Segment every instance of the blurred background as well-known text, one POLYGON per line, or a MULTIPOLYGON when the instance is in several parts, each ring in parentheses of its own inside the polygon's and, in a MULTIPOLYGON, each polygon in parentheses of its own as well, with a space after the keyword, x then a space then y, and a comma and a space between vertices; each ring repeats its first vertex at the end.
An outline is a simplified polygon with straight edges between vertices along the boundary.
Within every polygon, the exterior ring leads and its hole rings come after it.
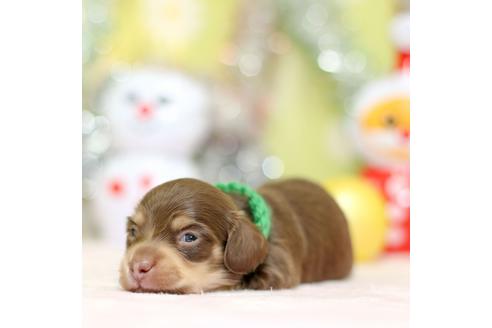
POLYGON ((269 180, 298 176, 311 179, 325 186, 338 200, 349 220, 357 261, 375 260, 386 252, 408 253, 410 245, 409 160, 410 116, 408 81, 409 73, 409 29, 407 0, 280 0, 276 1, 152 0, 83 0, 83 103, 82 108, 83 166, 83 240, 100 240, 124 247, 126 217, 130 215, 139 198, 153 186, 178 177, 196 177, 210 182, 239 181, 255 186, 269 180))

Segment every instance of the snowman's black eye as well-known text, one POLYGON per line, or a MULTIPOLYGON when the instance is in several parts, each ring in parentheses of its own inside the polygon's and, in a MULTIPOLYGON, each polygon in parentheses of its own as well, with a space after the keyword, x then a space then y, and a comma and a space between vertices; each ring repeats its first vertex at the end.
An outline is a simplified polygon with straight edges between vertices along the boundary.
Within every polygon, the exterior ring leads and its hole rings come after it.
POLYGON ((169 98, 164 96, 160 96, 159 98, 158 96, 158 100, 157 98, 159 104, 161 105, 165 105, 169 103, 170 103, 170 99, 169 98))
POLYGON ((126 96, 126 100, 131 103, 133 104, 137 102, 137 95, 133 92, 128 92, 126 96))
POLYGON ((384 119, 384 122, 385 126, 389 127, 393 127, 396 126, 396 121, 395 117, 391 115, 387 115, 384 119))

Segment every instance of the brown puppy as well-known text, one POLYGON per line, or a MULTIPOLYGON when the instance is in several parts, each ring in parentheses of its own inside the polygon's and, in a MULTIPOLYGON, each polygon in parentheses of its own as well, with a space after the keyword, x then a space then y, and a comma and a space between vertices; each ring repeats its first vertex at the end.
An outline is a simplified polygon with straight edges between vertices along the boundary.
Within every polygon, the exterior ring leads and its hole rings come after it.
POLYGON ((127 250, 120 267, 120 283, 123 288, 130 291, 184 293, 240 288, 261 289, 276 289, 293 287, 301 283, 343 278, 350 273, 352 266, 352 248, 347 223, 342 212, 336 203, 320 186, 302 179, 292 179, 265 184, 257 190, 269 204, 272 214, 272 227, 270 237, 266 240, 251 220, 246 198, 225 193, 211 185, 195 179, 179 179, 162 184, 149 191, 139 203, 133 216, 129 218, 127 229, 127 250))

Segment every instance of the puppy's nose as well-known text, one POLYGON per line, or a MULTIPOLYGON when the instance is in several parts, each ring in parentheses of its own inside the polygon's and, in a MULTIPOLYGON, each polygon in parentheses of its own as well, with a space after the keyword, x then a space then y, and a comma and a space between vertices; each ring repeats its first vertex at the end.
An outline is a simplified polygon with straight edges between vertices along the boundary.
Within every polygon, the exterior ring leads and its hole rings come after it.
POLYGON ((136 281, 141 281, 152 269, 154 265, 150 260, 144 259, 143 260, 133 261, 130 265, 130 270, 132 275, 136 281))

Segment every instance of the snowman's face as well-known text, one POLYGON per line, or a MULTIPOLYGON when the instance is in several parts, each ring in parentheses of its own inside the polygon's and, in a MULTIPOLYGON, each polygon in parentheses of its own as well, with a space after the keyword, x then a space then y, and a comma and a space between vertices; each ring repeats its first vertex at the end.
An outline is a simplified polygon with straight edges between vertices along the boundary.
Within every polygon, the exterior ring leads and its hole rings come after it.
POLYGON ((105 239, 112 242, 117 245, 124 246, 125 236, 125 228, 126 218, 133 212, 136 205, 144 194, 155 186, 163 182, 174 179, 183 177, 196 176, 194 169, 185 161, 179 161, 165 160, 157 156, 153 156, 140 154, 132 155, 118 156, 111 159, 105 163, 96 179, 94 204, 97 216, 100 221, 100 226, 105 239))
POLYGON ((408 163, 409 157, 410 116, 409 96, 399 96, 376 103, 363 113, 358 123, 359 139, 363 152, 369 160, 380 164, 395 165, 403 165, 408 163))
POLYGON ((115 74, 114 80, 102 96, 102 111, 110 121, 114 144, 117 148, 132 149, 161 149, 171 154, 176 153, 191 154, 203 140, 209 126, 206 93, 202 86, 185 75, 176 72, 159 70, 142 69, 115 74))

